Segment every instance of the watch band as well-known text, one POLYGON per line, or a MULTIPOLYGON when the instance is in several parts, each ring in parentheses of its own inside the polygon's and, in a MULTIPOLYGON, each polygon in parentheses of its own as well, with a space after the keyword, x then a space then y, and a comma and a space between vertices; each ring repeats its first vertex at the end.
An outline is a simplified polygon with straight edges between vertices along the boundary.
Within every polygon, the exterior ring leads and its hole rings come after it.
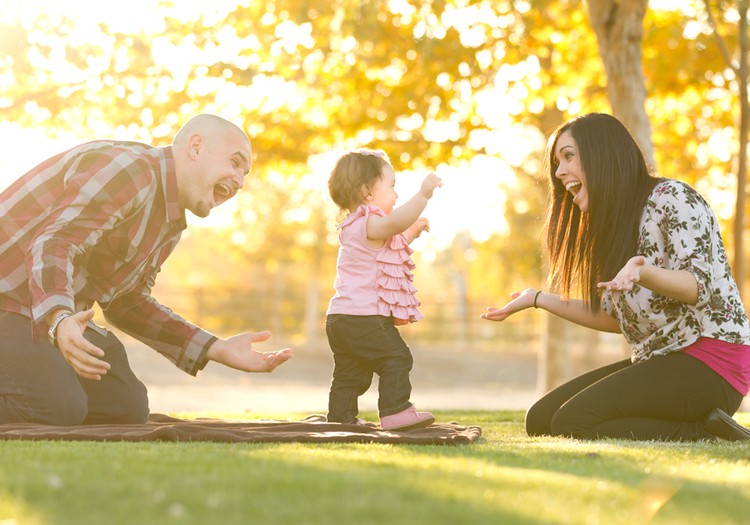
POLYGON ((48 338, 50 342, 53 346, 57 347, 57 330, 60 324, 64 319, 73 315, 73 312, 66 311, 61 313, 54 319, 50 325, 48 332, 48 338))

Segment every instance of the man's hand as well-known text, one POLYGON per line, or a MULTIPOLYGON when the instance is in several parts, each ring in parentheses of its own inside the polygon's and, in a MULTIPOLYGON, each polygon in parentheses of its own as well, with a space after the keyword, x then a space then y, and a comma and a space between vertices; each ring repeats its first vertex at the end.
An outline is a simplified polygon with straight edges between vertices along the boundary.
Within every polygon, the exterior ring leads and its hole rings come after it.
POLYGON ((253 343, 265 341, 270 337, 270 332, 264 332, 239 334, 224 340, 220 339, 214 342, 209 349, 206 355, 208 359, 238 370, 249 372, 270 372, 293 356, 293 352, 290 348, 269 352, 259 352, 252 349, 253 343))
POLYGON ((109 363, 100 359, 105 356, 105 352, 84 338, 83 334, 87 324, 94 316, 94 309, 85 311, 76 313, 62 320, 58 326, 56 342, 64 358, 72 367, 78 375, 87 379, 100 380, 102 375, 106 374, 110 367, 109 363))

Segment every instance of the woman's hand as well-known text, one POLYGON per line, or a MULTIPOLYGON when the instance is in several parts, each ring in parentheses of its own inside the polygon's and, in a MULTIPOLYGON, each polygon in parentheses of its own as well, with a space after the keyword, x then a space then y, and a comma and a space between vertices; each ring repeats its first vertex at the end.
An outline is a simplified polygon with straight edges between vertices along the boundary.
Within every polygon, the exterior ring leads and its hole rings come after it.
POLYGON ((598 288, 604 288, 608 290, 629 291, 633 289, 633 285, 641 281, 641 271, 646 267, 646 261, 644 256, 635 256, 628 260, 625 265, 618 273, 613 280, 599 283, 597 285, 598 288))
POLYGON ((537 294, 538 290, 532 288, 528 288, 520 292, 515 292, 511 294, 511 301, 501 308, 488 307, 486 313, 480 315, 481 318, 493 321, 503 321, 508 317, 513 314, 523 310, 534 306, 534 301, 537 294))
POLYGON ((699 296, 699 286, 695 275, 688 270, 672 270, 648 264, 644 256, 636 256, 628 260, 612 281, 598 283, 596 287, 614 291, 631 291, 635 283, 657 294, 691 305, 697 304, 699 296))

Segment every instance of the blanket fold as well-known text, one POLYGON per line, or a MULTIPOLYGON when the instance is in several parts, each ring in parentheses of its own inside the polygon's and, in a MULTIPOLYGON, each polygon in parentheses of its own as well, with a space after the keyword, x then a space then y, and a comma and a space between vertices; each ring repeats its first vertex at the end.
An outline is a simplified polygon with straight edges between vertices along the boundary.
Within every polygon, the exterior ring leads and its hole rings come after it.
POLYGON ((327 422, 324 416, 315 414, 298 421, 272 420, 230 420, 203 418, 181 419, 161 414, 153 413, 146 424, 120 424, 65 426, 54 426, 26 423, 0 424, 0 440, 129 441, 133 442, 150 441, 181 442, 235 442, 258 443, 287 442, 318 443, 334 442, 451 445, 466 444, 476 441, 481 435, 481 428, 477 426, 464 426, 454 422, 434 424, 426 428, 403 431, 385 431, 371 423, 364 425, 351 425, 327 422))

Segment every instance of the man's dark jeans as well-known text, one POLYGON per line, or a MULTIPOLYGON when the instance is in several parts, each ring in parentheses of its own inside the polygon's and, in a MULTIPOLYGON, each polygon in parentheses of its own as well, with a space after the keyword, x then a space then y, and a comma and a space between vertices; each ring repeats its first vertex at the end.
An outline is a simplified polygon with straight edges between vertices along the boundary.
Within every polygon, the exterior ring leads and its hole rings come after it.
POLYGON ((107 332, 105 336, 88 327, 84 334, 87 339, 105 352, 104 360, 111 365, 110 370, 98 381, 81 378, 64 359, 61 352, 46 340, 36 343, 32 340, 31 320, 24 316, 0 311, 0 423, 31 422, 53 425, 68 425, 106 423, 144 423, 148 417, 147 390, 131 370, 124 347, 114 334, 107 332))

